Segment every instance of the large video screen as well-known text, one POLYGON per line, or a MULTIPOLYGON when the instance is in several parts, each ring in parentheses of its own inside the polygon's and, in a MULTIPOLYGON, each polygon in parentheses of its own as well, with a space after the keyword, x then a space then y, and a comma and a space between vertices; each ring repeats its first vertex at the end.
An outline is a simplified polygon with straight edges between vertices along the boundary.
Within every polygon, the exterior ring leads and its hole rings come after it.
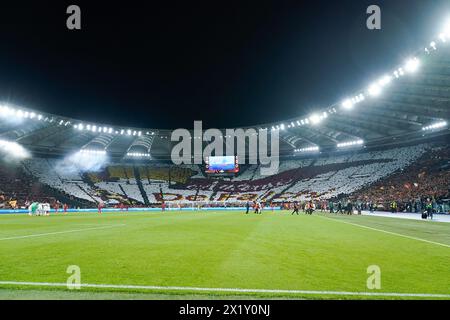
POLYGON ((236 156, 212 156, 205 159, 206 165, 206 173, 212 174, 235 173, 239 172, 238 160, 236 156))

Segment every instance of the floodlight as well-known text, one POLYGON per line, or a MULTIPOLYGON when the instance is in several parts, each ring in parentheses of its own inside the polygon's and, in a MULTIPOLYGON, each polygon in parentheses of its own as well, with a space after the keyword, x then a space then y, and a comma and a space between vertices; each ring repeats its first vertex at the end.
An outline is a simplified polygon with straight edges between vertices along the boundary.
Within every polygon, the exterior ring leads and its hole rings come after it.
POLYGON ((0 140, 0 150, 8 156, 10 156, 16 158, 27 158, 29 155, 28 151, 19 144, 16 142, 12 141, 0 140))
POLYGON ((446 23, 445 27, 444 25, 443 33, 445 36, 450 38, 450 18, 446 23))
POLYGON ((319 151, 319 147, 318 146, 314 146, 312 147, 308 147, 299 149, 295 149, 294 152, 314 152, 319 151))
POLYGON ((420 64, 420 61, 416 58, 411 58, 413 59, 409 59, 405 64, 405 70, 412 73, 413 72, 417 71, 418 68, 420 64))
POLYGON ((313 125, 320 123, 320 122, 322 119, 319 115, 315 114, 314 114, 312 115, 311 115, 309 119, 313 125))
POLYGON ((381 88, 378 84, 374 84, 369 87, 368 91, 371 96, 377 96, 381 94, 381 88))
POLYGON ((379 85, 384 86, 385 86, 391 82, 392 81, 392 77, 388 75, 386 75, 380 79, 379 84, 379 85))
POLYGON ((350 109, 352 108, 354 104, 352 100, 351 99, 347 99, 342 102, 342 107, 346 109, 350 109))
POLYGON ((359 139, 360 140, 351 141, 340 143, 337 144, 338 149, 339 148, 353 146, 357 145, 361 145, 365 142, 363 140, 359 139))
POLYGON ((440 129, 445 127, 447 126, 447 122, 445 121, 441 121, 436 123, 435 123, 428 126, 422 127, 423 132, 424 131, 427 131, 436 129, 440 129))

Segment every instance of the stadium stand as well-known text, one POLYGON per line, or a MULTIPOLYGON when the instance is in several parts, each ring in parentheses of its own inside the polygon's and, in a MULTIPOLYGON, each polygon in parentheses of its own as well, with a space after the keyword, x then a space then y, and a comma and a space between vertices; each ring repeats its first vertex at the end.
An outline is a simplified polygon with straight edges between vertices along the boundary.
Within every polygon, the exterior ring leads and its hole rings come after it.
POLYGON ((198 166, 177 166, 163 163, 141 164, 122 164, 112 163, 97 172, 82 172, 78 169, 65 167, 63 162, 57 159, 31 158, 22 162, 20 183, 13 183, 14 179, 4 170, 0 171, 2 186, 10 186, 0 188, 4 206, 14 195, 22 205, 30 196, 34 198, 40 197, 49 198, 49 194, 36 193, 39 189, 27 188, 19 194, 19 188, 14 189, 14 185, 32 185, 32 180, 56 192, 84 202, 87 207, 106 202, 111 205, 122 203, 139 206, 159 204, 163 202, 177 204, 213 202, 232 203, 258 200, 266 202, 280 203, 301 201, 338 199, 346 197, 359 201, 388 202, 394 200, 402 202, 424 196, 437 198, 448 197, 449 165, 449 152, 446 147, 421 144, 381 150, 352 152, 344 154, 311 157, 307 159, 287 160, 281 162, 278 174, 270 176, 261 176, 259 165, 247 165, 237 177, 217 179, 206 178, 198 166))
POLYGON ((450 198, 450 151, 448 148, 440 147, 438 148, 430 148, 415 162, 408 166, 402 168, 392 175, 380 180, 373 184, 359 190, 352 195, 352 200, 370 201, 382 204, 385 208, 389 207, 390 202, 396 201, 400 207, 412 207, 415 202, 424 202, 428 199, 433 199, 437 201, 450 198))

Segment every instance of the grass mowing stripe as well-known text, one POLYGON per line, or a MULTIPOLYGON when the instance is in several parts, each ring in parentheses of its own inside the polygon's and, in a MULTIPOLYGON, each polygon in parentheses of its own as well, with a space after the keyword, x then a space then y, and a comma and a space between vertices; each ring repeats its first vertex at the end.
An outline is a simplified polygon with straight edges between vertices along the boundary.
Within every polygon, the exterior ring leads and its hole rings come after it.
POLYGON ((347 224, 371 230, 382 232, 388 234, 406 238, 424 242, 441 246, 445 247, 450 248, 450 245, 445 244, 428 240, 411 236, 406 235, 389 231, 384 230, 366 226, 337 219, 325 217, 326 216, 319 216, 319 217, 330 220, 347 224))
MULTIPOLYGON (((213 288, 199 287, 161 286, 128 285, 95 284, 80 284, 80 287, 85 288, 125 289, 153 290, 174 291, 214 292, 248 293, 293 294, 318 295, 358 296, 375 296, 398 297, 413 297, 436 298, 450 298, 450 294, 439 294, 417 293, 402 293, 380 292, 359 292, 337 291, 324 291, 302 290, 263 289, 251 289, 229 288, 213 288)), ((0 281, 0 285, 38 286, 57 287, 69 287, 66 283, 31 282, 30 282, 0 281)))
POLYGON ((78 229, 63 231, 45 233, 28 235, 21 236, 17 236, 4 238, 0 238, 0 241, 11 240, 28 238, 46 236, 51 235, 62 234, 78 232, 94 230, 106 229, 111 228, 125 226, 125 224, 116 224, 118 225, 113 225, 98 227, 90 228, 78 229))

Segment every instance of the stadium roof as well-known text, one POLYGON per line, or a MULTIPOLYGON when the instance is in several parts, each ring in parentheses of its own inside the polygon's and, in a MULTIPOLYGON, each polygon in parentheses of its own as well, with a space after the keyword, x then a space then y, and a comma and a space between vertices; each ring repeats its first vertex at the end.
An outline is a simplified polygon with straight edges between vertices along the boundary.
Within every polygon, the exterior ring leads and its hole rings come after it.
MULTIPOLYGON (((388 72, 373 84, 362 84, 363 89, 344 101, 320 110, 315 114, 287 120, 282 123, 250 124, 247 128, 274 130, 280 131, 280 155, 289 155, 320 150, 333 150, 339 147, 351 147, 361 145, 381 145, 392 142, 392 140, 403 141, 432 134, 445 134, 449 132, 447 122, 450 116, 450 34, 448 40, 441 35, 441 39, 433 42, 426 48, 395 71, 388 72)), ((155 128, 138 128, 122 127, 118 124, 91 123, 58 115, 48 114, 9 105, 0 105, 0 140, 16 142, 32 152, 60 155, 84 149, 105 150, 114 157, 122 158, 132 154, 155 159, 169 159, 172 146, 177 142, 170 142, 171 130, 159 130, 155 128)))

